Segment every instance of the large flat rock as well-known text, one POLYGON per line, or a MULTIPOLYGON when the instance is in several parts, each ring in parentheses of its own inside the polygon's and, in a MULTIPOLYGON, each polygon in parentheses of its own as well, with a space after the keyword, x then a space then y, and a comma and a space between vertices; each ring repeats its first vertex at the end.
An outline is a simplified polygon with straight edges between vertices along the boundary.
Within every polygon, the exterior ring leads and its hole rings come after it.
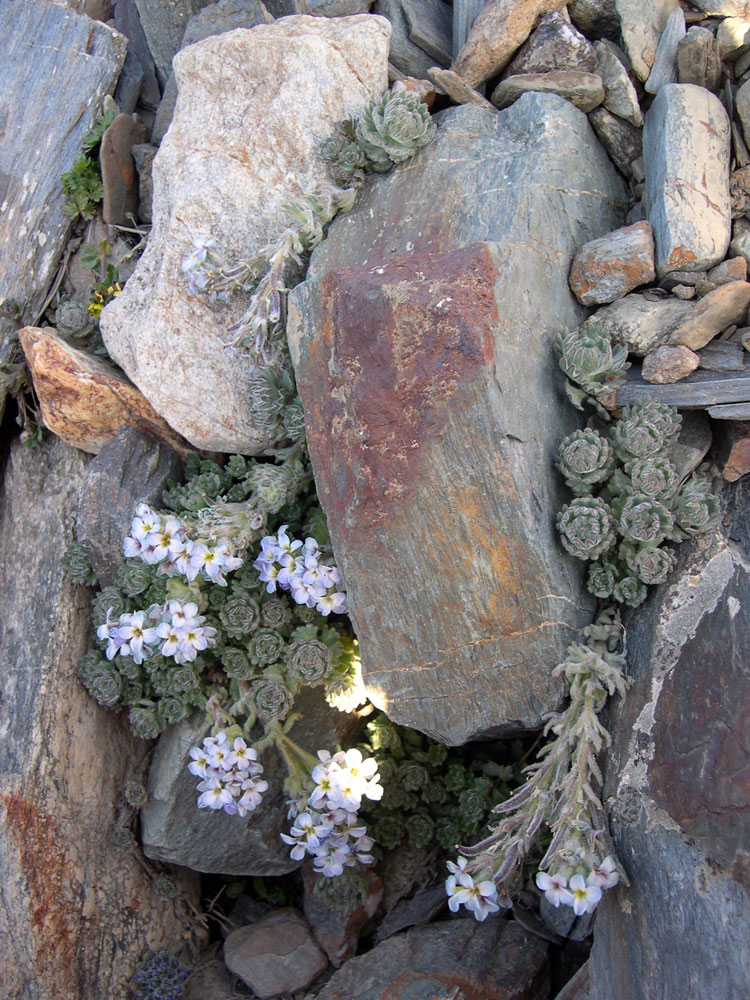
POLYGON ((194 446, 211 450, 256 454, 276 444, 279 438, 254 426, 251 415, 248 359, 240 354, 229 357, 224 348, 228 326, 243 314, 248 296, 237 294, 225 307, 189 294, 181 266, 196 236, 215 236, 230 260, 250 257, 270 240, 276 240, 291 221, 281 206, 316 190, 328 180, 327 167, 318 154, 319 143, 330 135, 336 122, 358 111, 387 87, 388 22, 380 18, 362 15, 339 20, 296 15, 276 23, 214 35, 179 52, 173 61, 179 93, 174 119, 153 164, 153 227, 147 249, 120 296, 103 310, 101 324, 107 349, 158 412, 194 446))
MULTIPOLYGON (((135 966, 149 946, 158 948, 182 937, 187 915, 180 902, 160 899, 153 878, 132 852, 115 847, 115 832, 128 828, 131 812, 124 799, 125 784, 139 777, 148 747, 131 736, 126 719, 103 710, 90 698, 77 679, 75 666, 91 641, 89 594, 66 578, 59 561, 70 540, 87 457, 54 437, 32 450, 17 440, 11 448, 0 501, 0 724, 3 758, 0 780, 0 876, 3 902, 0 908, 0 959, 3 969, 3 995, 14 1000, 89 1000, 93 997, 124 998, 135 966)), ((197 904, 197 883, 189 873, 173 877, 186 898, 197 904)))
POLYGON ((319 492, 328 516, 338 563, 345 576, 370 698, 397 721, 456 745, 482 733, 535 728, 563 693, 549 671, 590 611, 581 595, 579 567, 561 553, 552 523, 563 496, 551 463, 559 439, 576 425, 572 409, 562 401, 552 338, 559 328, 576 325, 582 312, 566 283, 570 262, 577 247, 617 225, 621 182, 597 143, 583 114, 557 96, 528 94, 500 115, 466 105, 443 115, 435 141, 410 162, 366 188, 354 210, 338 219, 312 260, 308 278, 290 297, 289 335, 319 492))
POLYGON ((747 961, 747 941, 750 934, 750 741, 748 731, 750 699, 750 576, 748 572, 750 491, 743 480, 725 491, 730 500, 729 531, 698 540, 674 581, 657 589, 628 626, 628 658, 635 685, 613 712, 613 746, 608 760, 605 790, 616 848, 631 882, 608 893, 599 908, 593 952, 591 1000, 649 1000, 684 996, 743 997, 750 995, 750 967, 747 961))
POLYGON ((0 301, 9 297, 21 304, 24 321, 35 322, 57 268, 71 221, 62 213, 66 199, 60 180, 61 174, 70 170, 76 157, 81 154, 81 141, 99 114, 104 96, 113 91, 126 55, 127 38, 65 5, 44 0, 5 0, 0 6, 0 36, 3 47, 0 72, 0 244, 3 250, 3 266, 0 270, 0 301))

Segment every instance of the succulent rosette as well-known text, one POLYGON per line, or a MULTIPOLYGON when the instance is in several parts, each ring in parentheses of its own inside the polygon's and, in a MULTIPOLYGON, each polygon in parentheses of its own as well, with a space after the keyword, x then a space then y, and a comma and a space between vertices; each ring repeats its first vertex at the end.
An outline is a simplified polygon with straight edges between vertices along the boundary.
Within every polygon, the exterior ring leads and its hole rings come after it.
POLYGON ((286 645, 282 636, 275 630, 268 628, 260 628, 254 634, 248 644, 248 653, 250 661, 254 664, 262 667, 280 661, 283 657, 286 645))
POLYGON ((644 494, 632 494, 624 498, 619 498, 613 505, 617 520, 617 526, 625 540, 646 545, 657 545, 673 531, 674 518, 671 512, 663 503, 644 494))
POLYGON ((697 477, 685 483, 678 496, 675 506, 675 519, 680 529, 688 535, 693 535, 711 530, 717 526, 721 518, 718 498, 711 493, 710 486, 707 480, 703 478, 697 477))
POLYGON ((557 467, 564 477, 569 488, 575 493, 582 495, 591 492, 592 487, 608 479, 612 472, 614 461, 611 444, 594 429, 577 430, 569 435, 561 442, 558 453, 557 467))
POLYGON ((644 584, 638 577, 629 575, 622 578, 615 585, 613 592, 614 599, 631 607, 637 607, 646 599, 646 588, 644 584))
POLYGON ((259 719, 265 723, 285 718, 291 708, 293 699, 292 695, 281 678, 267 675, 251 682, 250 693, 252 706, 259 719))
POLYGON ((235 586, 231 595, 222 603, 219 613, 219 617, 224 631, 229 638, 240 639, 255 629, 259 616, 259 607, 257 601, 248 593, 235 586))
POLYGON ((260 620, 261 626, 279 631, 288 627, 292 621, 292 612, 288 602, 278 597, 271 596, 262 603, 260 610, 260 620))
POLYGON ((672 550, 653 546, 640 548, 624 541, 619 552, 624 559, 630 571, 646 584, 658 584, 666 581, 676 562, 676 555, 672 550))
POLYGON ((587 589, 595 596, 604 599, 611 597, 619 576, 616 565, 608 560, 600 560, 592 563, 589 568, 587 579, 587 589))
POLYGON ((246 680, 252 677, 255 672, 255 667, 251 665, 248 656, 244 651, 234 647, 224 647, 221 652, 220 659, 224 670, 228 677, 240 680, 246 680))
POLYGON ((285 654, 286 669, 290 677, 304 684, 313 685, 322 681, 332 669, 333 663, 333 653, 326 644, 315 638, 304 637, 292 641, 287 648, 285 654))
POLYGON ((428 144, 434 136, 435 126, 425 105, 414 94, 386 92, 383 97, 367 106, 356 124, 355 133, 356 141, 367 156, 369 168, 378 172, 389 171, 393 165, 404 161, 410 157, 420 148, 428 144))
POLYGON ((620 345, 613 345, 608 333, 592 322, 579 329, 557 337, 556 346, 561 355, 559 363, 561 369, 571 381, 575 382, 591 395, 596 396, 608 391, 619 381, 622 374, 629 366, 627 359, 627 349, 620 345))
POLYGON ((562 544, 569 553, 583 560, 596 559, 611 549, 615 541, 614 520, 609 506, 602 499, 591 497, 575 498, 570 504, 564 506, 557 517, 557 526, 560 533, 562 544))
POLYGON ((679 433, 681 426, 682 418, 677 409, 649 398, 644 398, 623 410, 622 419, 639 418, 653 425, 665 441, 669 441, 679 433))
POLYGON ((625 419, 620 419, 614 425, 611 432, 612 439, 617 456, 625 463, 635 459, 646 459, 655 457, 664 449, 665 441, 662 431, 645 417, 640 415, 635 415, 625 419))
POLYGON ((661 500, 668 500, 674 493, 678 485, 677 472, 673 464, 664 457, 657 456, 650 458, 633 460, 625 464, 625 471, 630 478, 633 492, 643 494, 661 500))

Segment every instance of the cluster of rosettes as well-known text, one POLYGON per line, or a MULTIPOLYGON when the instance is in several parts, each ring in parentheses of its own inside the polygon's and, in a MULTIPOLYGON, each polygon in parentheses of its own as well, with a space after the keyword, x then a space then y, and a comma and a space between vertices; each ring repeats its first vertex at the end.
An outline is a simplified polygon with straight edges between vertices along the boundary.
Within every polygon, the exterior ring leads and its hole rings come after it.
POLYGON ((561 904, 571 906, 577 917, 594 911, 602 896, 602 890, 614 887, 620 881, 614 860, 610 855, 599 862, 593 864, 587 872, 580 870, 574 873, 570 870, 551 874, 541 871, 536 874, 537 887, 543 891, 548 901, 556 908, 561 904))
POLYGON ((236 736, 231 743, 226 730, 220 730, 217 735, 205 738, 201 747, 193 747, 190 751, 191 762, 188 766, 189 772, 202 779, 196 788, 200 793, 197 802, 198 807, 224 811, 229 814, 244 816, 256 809, 268 787, 267 782, 260 777, 264 769, 258 761, 256 749, 248 746, 242 737, 236 736))
POLYGON ((294 860, 302 860, 307 853, 313 857, 315 870, 327 877, 341 875, 346 867, 353 867, 358 863, 371 864, 374 860, 370 853, 375 841, 367 835, 367 827, 360 824, 357 814, 364 798, 378 800, 382 797, 383 789, 379 783, 378 764, 373 758, 364 758, 359 750, 351 749, 331 755, 328 751, 318 751, 318 757, 321 763, 312 770, 313 789, 303 802, 292 800, 289 815, 294 821, 289 834, 281 834, 282 840, 292 847, 291 856, 294 860))
POLYGON ((335 565, 325 562, 322 548, 314 538, 308 537, 304 542, 293 539, 287 534, 287 525, 281 525, 276 534, 262 538, 260 554, 253 564, 258 571, 260 581, 266 584, 267 593, 274 593, 278 587, 289 592, 297 604, 315 609, 325 617, 331 613, 345 614, 347 610, 346 594, 340 589, 341 579, 339 571, 335 565))
POLYGON ((554 345, 560 356, 559 366, 570 380, 581 387, 580 392, 568 387, 569 399, 580 409, 584 396, 601 397, 610 392, 622 379, 622 375, 629 366, 626 347, 612 344, 609 334, 593 321, 588 321, 581 329, 559 334, 554 345))
POLYGON ((665 582, 676 560, 672 550, 661 545, 666 541, 674 542, 715 527, 719 519, 718 501, 711 492, 706 472, 702 467, 682 486, 676 469, 665 453, 680 431, 681 418, 674 409, 651 400, 642 400, 624 411, 605 436, 592 428, 574 432, 561 442, 557 465, 576 498, 562 509, 557 520, 563 546, 576 557, 594 561, 588 575, 588 589, 597 597, 614 599, 635 607, 646 598, 646 585, 665 582))
POLYGON ((184 523, 175 516, 160 517, 144 502, 136 507, 136 516, 132 519, 130 534, 125 538, 124 553, 126 557, 138 557, 148 564, 158 564, 158 571, 167 576, 182 576, 192 582, 200 575, 205 579, 220 586, 227 586, 224 573, 240 568, 242 560, 231 553, 229 542, 224 540, 213 546, 191 540, 188 536, 184 523))
POLYGON ((105 655, 109 661, 118 655, 132 657, 136 664, 141 664, 158 646, 158 651, 163 657, 172 658, 179 664, 191 663, 199 653, 215 643, 216 631, 213 627, 205 625, 205 616, 198 615, 198 606, 192 602, 182 603, 174 598, 162 605, 152 604, 147 611, 142 610, 120 614, 116 625, 109 621, 109 610, 105 622, 97 628, 97 636, 101 642, 107 642, 105 655))
POLYGON ((192 967, 187 966, 164 949, 159 951, 149 951, 136 968, 133 978, 135 1000, 177 1000, 182 996, 185 983, 193 971, 192 967))

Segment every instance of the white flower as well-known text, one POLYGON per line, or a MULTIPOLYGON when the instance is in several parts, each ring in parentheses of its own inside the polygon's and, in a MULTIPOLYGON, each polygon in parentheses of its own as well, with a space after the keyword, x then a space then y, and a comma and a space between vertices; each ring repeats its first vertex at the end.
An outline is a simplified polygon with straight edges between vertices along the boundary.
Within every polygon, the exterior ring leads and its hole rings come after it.
POLYGON ((452 866, 454 873, 449 876, 445 883, 446 891, 449 897, 449 909, 456 913, 462 904, 474 913, 476 919, 483 922, 490 913, 500 910, 497 902, 498 892, 494 882, 486 879, 476 884, 474 879, 466 869, 466 859, 458 859, 464 862, 463 867, 452 866))
POLYGON ((593 912, 601 898, 602 894, 601 888, 597 885, 587 883, 582 875, 576 874, 570 880, 569 887, 572 898, 571 904, 576 915, 580 916, 588 912, 593 912))
POLYGON ((192 760, 187 769, 194 775, 205 779, 210 765, 206 751, 198 747, 192 747, 190 753, 192 760))
POLYGON ((536 876, 536 882, 538 887, 544 892, 547 899, 553 906, 558 908, 561 902, 566 905, 572 905, 573 901, 573 897, 567 888, 567 880, 565 876, 559 873, 553 875, 539 871, 536 876))
POLYGON ((599 886, 602 889, 608 889, 614 887, 619 881, 619 875, 616 869, 616 865, 612 856, 608 856, 597 866, 595 864, 587 879, 588 884, 599 886))
POLYGON ((216 810, 224 808, 233 802, 232 796, 228 789, 224 788, 223 784, 219 778, 213 777, 201 782, 198 786, 198 790, 202 792, 198 799, 198 808, 210 808, 216 810))

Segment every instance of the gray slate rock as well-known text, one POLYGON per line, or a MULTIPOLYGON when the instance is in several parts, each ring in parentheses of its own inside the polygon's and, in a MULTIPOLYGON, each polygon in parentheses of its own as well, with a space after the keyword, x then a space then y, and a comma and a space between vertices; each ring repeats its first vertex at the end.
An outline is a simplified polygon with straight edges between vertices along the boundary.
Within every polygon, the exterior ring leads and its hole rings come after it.
POLYGON ((401 0, 376 0, 372 8, 372 12, 386 18, 390 23, 392 28, 389 53, 389 62, 404 75, 424 79, 428 78, 429 69, 435 65, 435 58, 428 54, 411 40, 409 23, 401 0))
MULTIPOLYGON (((314 16, 336 17, 345 16, 361 13, 367 13, 373 0, 310 0, 302 12, 314 16)), ((304 7, 304 0, 299 5, 304 7)))
POLYGON ((670 15, 660 39, 655 58, 648 79, 645 83, 644 88, 648 93, 655 94, 665 85, 677 81, 677 54, 679 44, 686 34, 685 17, 681 8, 677 7, 670 15))
POLYGON ((147 224, 151 224, 152 218, 153 186, 152 167, 154 157, 157 151, 157 147, 147 143, 140 143, 132 146, 132 153, 139 179, 138 183, 139 197, 137 213, 140 221, 147 224))
POLYGON ((567 7, 572 21, 588 38, 597 39, 604 37, 615 39, 619 38, 619 21, 615 5, 615 0, 569 0, 567 7))
POLYGON ((625 67, 610 46, 598 41, 593 44, 597 60, 597 71, 601 77, 604 89, 604 107, 613 114, 627 121, 634 126, 639 127, 643 126, 643 118, 640 108, 636 91, 625 67))
MULTIPOLYGON (((186 26, 180 44, 180 49, 214 35, 219 35, 237 28, 251 28, 259 24, 272 23, 274 18, 261 0, 220 0, 204 7, 191 17, 186 26)), ((174 72, 171 68, 164 89, 164 93, 158 108, 152 132, 152 141, 157 144, 161 142, 172 120, 177 99, 177 84, 174 72)))
POLYGON ((180 48, 182 37, 190 17, 208 5, 209 0, 171 0, 167 5, 161 0, 135 0, 140 19, 154 62, 159 81, 163 85, 169 77, 173 57, 180 48))
MULTIPOLYGON (((275 750, 266 751, 261 758, 269 787, 257 809, 243 820, 225 813, 196 807, 198 780, 187 769, 190 747, 201 744, 211 729, 204 712, 196 714, 168 728, 157 741, 148 780, 149 800, 140 812, 143 849, 147 857, 188 867, 198 871, 240 875, 278 876, 296 870, 301 863, 290 858, 289 847, 280 840, 279 833, 289 831, 283 781, 287 772, 280 756, 275 750)), ((329 707, 325 701, 322 688, 306 688, 296 697, 293 711, 303 715, 291 730, 291 739, 313 754, 319 749, 334 749, 336 745, 352 746, 362 728, 359 720, 329 707)))
POLYGON ((679 5, 678 0, 650 0, 646 3, 641 0, 615 0, 616 11, 620 21, 620 29, 624 47, 631 61, 633 70, 641 81, 645 81, 648 77, 654 62, 660 39, 670 15, 679 5))
POLYGON ((453 37, 452 54, 454 58, 464 45, 474 23, 485 5, 484 0, 454 0, 453 7, 453 37))
POLYGON ((21 305, 24 321, 34 323, 60 260, 71 222, 62 212, 66 198, 60 182, 61 173, 69 171, 80 152, 81 141, 99 114, 104 96, 113 90, 125 57, 126 39, 103 24, 61 5, 39 0, 8 0, 0 5, 0 36, 3 40, 3 56, 0 62, 0 128, 4 137, 0 147, 0 245, 4 247, 3 267, 0 271, 0 299, 13 298, 21 305))
POLYGON ((128 427, 123 427, 100 451, 87 466, 78 504, 76 537, 86 550, 101 586, 110 586, 119 567, 124 563, 123 545, 138 503, 144 502, 155 507, 160 507, 162 494, 169 479, 180 480, 181 465, 178 457, 172 450, 148 436, 128 427))
MULTIPOLYGON (((128 39, 128 53, 132 53, 137 59, 143 73, 143 80, 138 96, 142 105, 151 110, 155 110, 160 101, 160 90, 154 63, 139 16, 135 0, 114 0, 114 24, 116 29, 128 39)), ((118 105, 124 113, 135 109, 121 105, 118 99, 118 105)))
POLYGON ((631 883, 607 893, 599 906, 591 961, 593 977, 591 1000, 652 1000, 657 997, 744 997, 750 994, 750 973, 745 946, 750 934, 750 893, 747 846, 750 838, 750 793, 748 747, 744 738, 750 694, 750 580, 746 530, 750 496, 744 480, 725 490, 729 508, 729 538, 720 531, 692 542, 673 581, 656 589, 628 623, 628 662, 634 684, 623 702, 615 704, 612 716, 613 746, 608 756, 604 799, 610 803, 611 826, 618 854, 631 883), (745 549, 733 545, 728 538, 745 539, 745 549))
POLYGON ((596 57, 591 43, 556 10, 543 15, 534 31, 505 70, 504 76, 529 73, 542 73, 554 70, 575 70, 587 73, 597 72, 596 57))
POLYGON ((551 345, 557 330, 578 325, 583 315, 566 282, 576 247, 619 224, 623 185, 578 110, 555 95, 525 94, 507 111, 496 114, 468 105, 442 112, 436 139, 411 161, 367 186, 353 210, 337 218, 312 258, 307 281, 291 294, 289 332, 319 492, 331 526, 335 550, 346 580, 369 694, 397 720, 455 745, 489 730, 533 727, 560 696, 548 669, 570 641, 570 626, 588 613, 579 601, 579 570, 561 556, 551 517, 563 499, 551 459, 560 436, 575 426, 555 395, 559 377, 551 345), (338 307, 336 348, 328 335, 330 316, 338 307), (472 552, 471 559, 447 559, 447 552, 472 552), (342 351, 333 369, 328 368, 329 351, 342 351), (497 280, 498 305, 487 292, 497 280), (331 393, 338 385, 342 409, 331 393), (564 177, 577 178, 570 191, 564 177))
POLYGON ((692 25, 679 43, 677 55, 678 78, 679 82, 702 86, 714 92, 718 91, 721 75, 721 63, 714 33, 699 25, 692 25))
POLYGON ((122 113, 129 114, 134 111, 138 102, 145 77, 143 66, 135 52, 129 45, 123 66, 114 95, 114 100, 122 113))
POLYGON ((705 89, 688 84, 668 84, 660 90, 646 116, 643 140, 643 152, 646 176, 645 198, 647 217, 654 231, 657 273, 660 278, 672 270, 706 270, 724 259, 730 241, 731 205, 729 190, 729 156, 730 132, 727 114, 718 98, 705 89))
POLYGON ((452 54, 452 7, 441 0, 402 0, 403 9, 409 26, 409 37, 411 42, 430 55, 441 65, 446 66, 450 65, 452 54))
MULTIPOLYGON (((90 603, 86 590, 73 584, 61 568, 60 557, 72 540, 78 494, 85 479, 88 457, 53 436, 31 450, 17 438, 10 447, 0 498, 0 724, 4 758, 0 778, 0 875, 4 900, 0 909, 0 960, 3 966, 3 995, 26 1000, 88 1000, 93 997, 124 997, 147 938, 156 948, 180 936, 190 916, 178 898, 166 905, 135 852, 115 848, 113 833, 129 822, 131 810, 123 805, 122 790, 129 781, 139 778, 146 750, 131 734, 125 720, 97 706, 78 681, 75 666, 91 642, 90 603)), ((187 872, 171 876, 183 899, 198 906, 197 880, 187 872)))
POLYGON ((589 114, 589 120, 599 140, 613 162, 623 175, 631 178, 634 172, 633 163, 641 157, 643 150, 643 134, 641 129, 637 128, 629 122, 613 114, 604 107, 597 107, 589 114))
POLYGON ((570 70, 556 70, 551 72, 520 74, 507 77, 498 85, 492 95, 492 103, 499 108, 508 107, 524 93, 529 92, 554 93, 568 100, 581 110, 588 113, 602 103, 604 92, 601 79, 597 74, 570 70))

